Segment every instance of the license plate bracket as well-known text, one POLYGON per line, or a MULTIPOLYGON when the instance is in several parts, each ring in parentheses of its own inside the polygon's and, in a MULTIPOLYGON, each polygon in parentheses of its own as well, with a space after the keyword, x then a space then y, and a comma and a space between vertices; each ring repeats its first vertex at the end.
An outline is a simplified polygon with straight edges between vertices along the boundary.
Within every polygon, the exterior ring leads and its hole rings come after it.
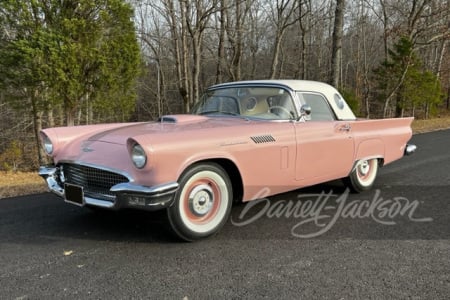
POLYGON ((76 185, 68 183, 64 183, 65 193, 65 202, 66 202, 80 206, 84 206, 85 204, 83 187, 76 185))

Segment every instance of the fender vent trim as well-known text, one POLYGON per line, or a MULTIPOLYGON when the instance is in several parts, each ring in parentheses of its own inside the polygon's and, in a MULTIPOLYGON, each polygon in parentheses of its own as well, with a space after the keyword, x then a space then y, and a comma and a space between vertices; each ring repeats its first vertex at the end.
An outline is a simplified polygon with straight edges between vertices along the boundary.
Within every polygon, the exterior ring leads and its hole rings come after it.
POLYGON ((256 144, 267 143, 275 142, 276 141, 274 137, 271 135, 261 135, 259 136, 252 136, 251 138, 256 144))

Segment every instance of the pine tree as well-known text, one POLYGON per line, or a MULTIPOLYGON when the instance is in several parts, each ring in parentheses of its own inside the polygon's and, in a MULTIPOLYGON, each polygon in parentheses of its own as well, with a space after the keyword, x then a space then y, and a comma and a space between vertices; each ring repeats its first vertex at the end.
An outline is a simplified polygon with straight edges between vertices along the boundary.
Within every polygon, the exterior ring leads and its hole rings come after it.
POLYGON ((424 107, 426 117, 428 117, 429 108, 434 106, 441 101, 440 88, 439 82, 436 76, 431 72, 423 69, 421 62, 414 51, 413 44, 410 39, 403 37, 394 44, 393 49, 388 50, 388 60, 384 61, 374 72, 377 86, 379 93, 379 98, 383 100, 383 116, 387 118, 389 109, 392 105, 391 101, 394 102, 395 117, 403 117, 405 108, 411 108, 414 114, 416 107, 424 107))
MULTIPOLYGON (((74 125, 76 117, 81 115, 81 108, 86 116, 86 123, 94 122, 94 115, 105 116, 102 120, 114 121, 127 119, 134 109, 136 97, 135 82, 140 70, 140 50, 135 33, 133 19, 133 11, 130 5, 123 0, 43 0, 39 1, 31 0, 24 1, 2 0, 0 4, 0 88, 13 107, 20 111, 28 113, 33 116, 36 140, 38 144, 38 133, 42 127, 42 119, 46 110, 50 116, 56 107, 64 111, 65 125, 74 125)), ((40 160, 44 159, 41 152, 40 160)))

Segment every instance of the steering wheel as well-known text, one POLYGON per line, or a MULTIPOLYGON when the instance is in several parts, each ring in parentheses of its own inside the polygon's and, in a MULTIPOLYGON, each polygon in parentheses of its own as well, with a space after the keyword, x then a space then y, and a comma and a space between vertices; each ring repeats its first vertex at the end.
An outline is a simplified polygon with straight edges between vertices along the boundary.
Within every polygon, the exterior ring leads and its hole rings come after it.
POLYGON ((281 118, 286 119, 291 119, 292 115, 292 114, 289 110, 282 106, 272 106, 269 108, 269 112, 277 115, 281 118), (272 110, 278 110, 278 114, 277 112, 272 112, 272 110))

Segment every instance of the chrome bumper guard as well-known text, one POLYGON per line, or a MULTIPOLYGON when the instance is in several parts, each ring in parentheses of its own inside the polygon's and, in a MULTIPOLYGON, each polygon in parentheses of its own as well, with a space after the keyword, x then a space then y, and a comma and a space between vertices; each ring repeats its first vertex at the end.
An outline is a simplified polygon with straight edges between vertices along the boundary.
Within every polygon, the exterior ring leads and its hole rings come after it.
MULTIPOLYGON (((108 201, 84 196, 84 202, 86 205, 95 206, 109 209, 132 208, 152 211, 162 209, 171 206, 173 202, 175 193, 178 189, 178 182, 173 182, 151 187, 134 184, 133 182, 128 182, 126 183, 120 183, 111 187, 110 191, 114 193, 116 197, 114 201, 108 201)), ((41 166, 39 170, 39 174, 47 183, 49 190, 60 197, 65 198, 64 186, 61 186, 58 173, 58 168, 53 166, 41 166)))
POLYGON ((413 144, 407 144, 404 151, 404 156, 408 156, 413 154, 417 148, 417 146, 413 144))

